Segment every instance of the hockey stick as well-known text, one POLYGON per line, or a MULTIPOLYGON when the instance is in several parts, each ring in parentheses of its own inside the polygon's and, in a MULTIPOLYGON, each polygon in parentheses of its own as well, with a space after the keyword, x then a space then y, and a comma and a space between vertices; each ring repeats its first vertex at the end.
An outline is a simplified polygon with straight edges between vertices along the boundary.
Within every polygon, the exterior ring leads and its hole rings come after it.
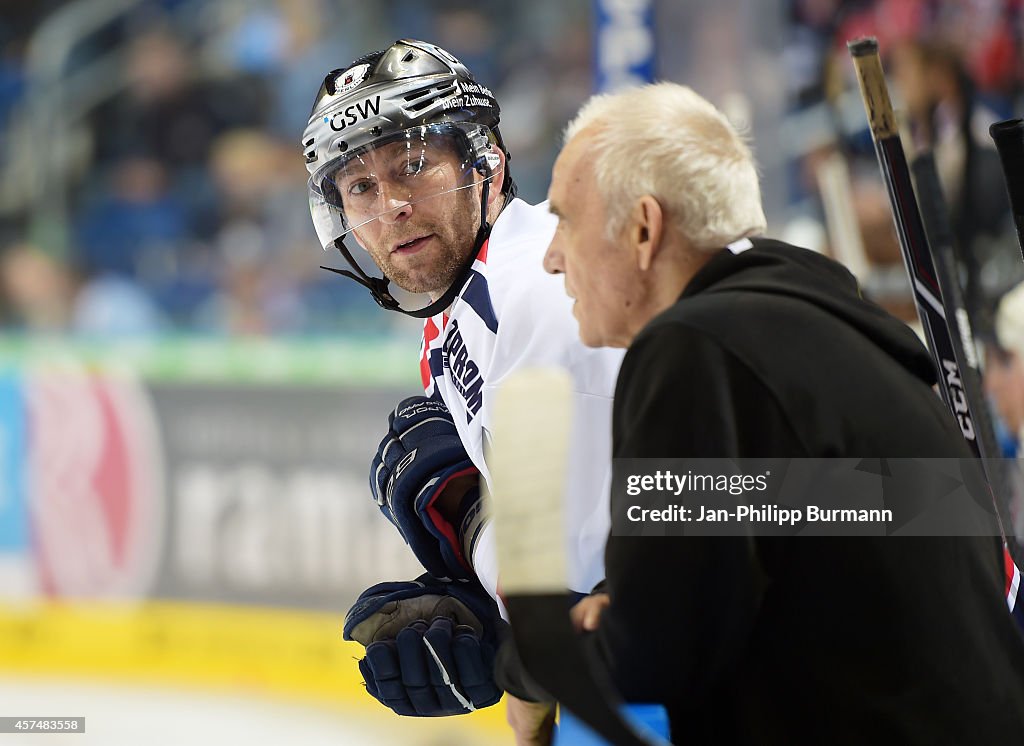
POLYGON ((911 166, 926 233, 933 251, 937 274, 948 319, 953 317, 957 333, 951 336, 962 376, 963 387, 973 418, 975 433, 987 478, 992 488, 1000 528, 1013 559, 1018 566, 1022 563, 1021 547, 1012 533, 1005 530, 1010 514, 1006 501, 1011 487, 983 391, 982 380, 969 318, 956 274, 953 247, 953 235, 934 158, 931 152, 923 152, 915 157, 911 166))
MULTIPOLYGON (((992 488, 997 485, 990 472, 996 452, 985 453, 979 437, 979 421, 975 415, 986 405, 976 378, 965 378, 963 371, 969 370, 968 350, 974 354, 964 313, 959 335, 952 333, 949 319, 958 319, 958 310, 953 301, 956 276, 949 272, 938 273, 917 201, 880 61, 877 39, 869 37, 849 42, 848 46, 855 66, 883 179, 887 187, 902 255, 911 283, 915 305, 922 323, 927 341, 939 373, 939 387, 942 398, 953 414, 973 454, 981 459, 992 488)), ((994 510, 1005 545, 1009 547, 1003 527, 999 501, 993 493, 994 510)))
POLYGON ((1024 120, 1017 118, 994 123, 990 126, 989 132, 996 146, 999 155, 1020 247, 1024 259, 1024 120))
POLYGON ((847 160, 844 154, 837 151, 818 162, 815 174, 818 182, 830 245, 836 258, 861 282, 868 276, 869 263, 864 247, 863 240, 853 207, 854 203, 847 160))
POLYGON ((502 596, 509 613, 518 654, 527 671, 562 705, 611 744, 626 746, 646 746, 666 744, 662 739, 637 732, 620 714, 621 703, 603 666, 584 651, 570 621, 567 565, 565 553, 563 498, 570 431, 572 394, 569 377, 563 371, 527 368, 510 376, 495 395, 492 435, 488 459, 492 480, 492 507, 497 539, 502 596))
POLYGON ((976 457, 981 455, 971 412, 963 386, 963 378, 960 372, 964 365, 963 352, 958 356, 953 337, 947 325, 947 313, 954 316, 956 311, 943 303, 944 294, 940 284, 911 181, 910 173, 899 136, 898 129, 878 55, 878 43, 873 37, 847 43, 855 65, 883 178, 889 195, 903 260, 910 278, 915 305, 922 323, 927 341, 940 373, 939 389, 944 401, 953 413, 968 444, 976 457))

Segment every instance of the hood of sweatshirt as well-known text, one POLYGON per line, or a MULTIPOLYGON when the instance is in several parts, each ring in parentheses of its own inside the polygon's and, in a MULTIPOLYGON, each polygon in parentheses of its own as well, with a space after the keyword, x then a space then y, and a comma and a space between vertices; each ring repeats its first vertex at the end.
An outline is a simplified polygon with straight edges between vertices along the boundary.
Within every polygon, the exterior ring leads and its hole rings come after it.
POLYGON ((930 385, 937 383, 936 371, 932 358, 915 333, 905 324, 862 296, 859 285, 851 273, 839 263, 814 252, 769 239, 750 239, 751 248, 744 248, 745 242, 740 242, 715 254, 691 280, 681 295, 681 300, 697 294, 741 291, 765 293, 793 297, 819 307, 855 328, 914 375, 930 385))

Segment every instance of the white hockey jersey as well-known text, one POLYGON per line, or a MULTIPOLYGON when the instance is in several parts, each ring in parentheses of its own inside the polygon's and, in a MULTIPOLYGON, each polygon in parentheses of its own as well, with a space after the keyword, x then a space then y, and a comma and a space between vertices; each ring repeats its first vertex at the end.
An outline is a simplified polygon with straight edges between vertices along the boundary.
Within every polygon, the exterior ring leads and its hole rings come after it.
MULTIPOLYGON (((611 473, 611 406, 618 369, 625 351, 587 348, 581 343, 571 301, 564 290, 564 276, 546 274, 541 263, 557 222, 544 205, 532 206, 517 198, 504 207, 466 282, 449 311, 425 320, 420 366, 426 395, 439 396, 450 410, 468 454, 489 484, 490 478, 484 458, 484 441, 488 436, 494 391, 512 371, 524 367, 562 367, 572 375, 574 392, 572 434, 567 475, 566 516, 566 542, 570 589, 586 593, 604 577, 603 552, 610 525, 609 496, 611 473)), ((498 580, 493 530, 489 524, 481 532, 474 546, 472 564, 483 585, 496 597, 498 580)))

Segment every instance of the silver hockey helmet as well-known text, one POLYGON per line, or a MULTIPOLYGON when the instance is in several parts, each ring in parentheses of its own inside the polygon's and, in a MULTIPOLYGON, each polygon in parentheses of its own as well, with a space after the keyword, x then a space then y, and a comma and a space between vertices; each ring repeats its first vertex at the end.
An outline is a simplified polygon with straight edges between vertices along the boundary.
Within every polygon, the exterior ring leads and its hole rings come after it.
MULTIPOLYGON (((405 312, 387 290, 387 278, 373 278, 360 267, 344 244, 345 235, 394 209, 482 183, 480 227, 468 268, 487 235, 486 206, 490 182, 501 176, 501 190, 511 197, 516 187, 492 147, 504 148, 498 128, 500 109, 490 90, 476 82, 468 69, 447 51, 426 42, 404 39, 383 50, 355 60, 349 67, 328 73, 318 93, 303 138, 303 151, 309 176, 308 189, 311 214, 322 248, 337 247, 355 271, 334 270, 368 287, 376 301, 385 308, 405 312), (445 169, 431 167, 444 159, 445 169)), ((445 299, 411 314, 424 317, 445 299)))

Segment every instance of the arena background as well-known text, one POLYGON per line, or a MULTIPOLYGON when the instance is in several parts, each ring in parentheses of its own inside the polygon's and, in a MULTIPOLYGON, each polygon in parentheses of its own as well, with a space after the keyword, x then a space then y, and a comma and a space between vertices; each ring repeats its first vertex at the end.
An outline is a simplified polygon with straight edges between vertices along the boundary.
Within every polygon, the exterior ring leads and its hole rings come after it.
MULTIPOLYGON (((589 0, 501 2, 270 0, 0 1, 0 570, 0 716, 87 716, 87 731, 75 743, 317 743, 510 744, 501 707, 458 719, 412 720, 392 717, 365 694, 353 660, 360 650, 340 640, 342 614, 362 588, 380 580, 415 577, 416 565, 369 498, 365 473, 389 408, 418 388, 418 324, 380 310, 358 287, 316 268, 323 260, 309 218, 298 141, 324 72, 403 36, 433 40, 464 60, 499 97, 512 170, 527 200, 543 200, 561 129, 589 93, 657 78, 687 83, 716 103, 749 135, 760 163, 771 234, 845 258, 873 296, 912 322, 906 286, 844 43, 866 32, 879 36, 911 130, 915 108, 914 52, 922 47, 948 49, 967 77, 979 117, 1004 118, 1019 108, 1021 8, 1015 0, 860 2, 829 0, 589 0)), ((968 234, 962 268, 978 330, 990 329, 991 303, 1023 276, 1006 208, 968 234)), ((0 743, 39 743, 65 736, 7 735, 0 743)), ((954 206, 967 202, 949 176, 954 206)))

